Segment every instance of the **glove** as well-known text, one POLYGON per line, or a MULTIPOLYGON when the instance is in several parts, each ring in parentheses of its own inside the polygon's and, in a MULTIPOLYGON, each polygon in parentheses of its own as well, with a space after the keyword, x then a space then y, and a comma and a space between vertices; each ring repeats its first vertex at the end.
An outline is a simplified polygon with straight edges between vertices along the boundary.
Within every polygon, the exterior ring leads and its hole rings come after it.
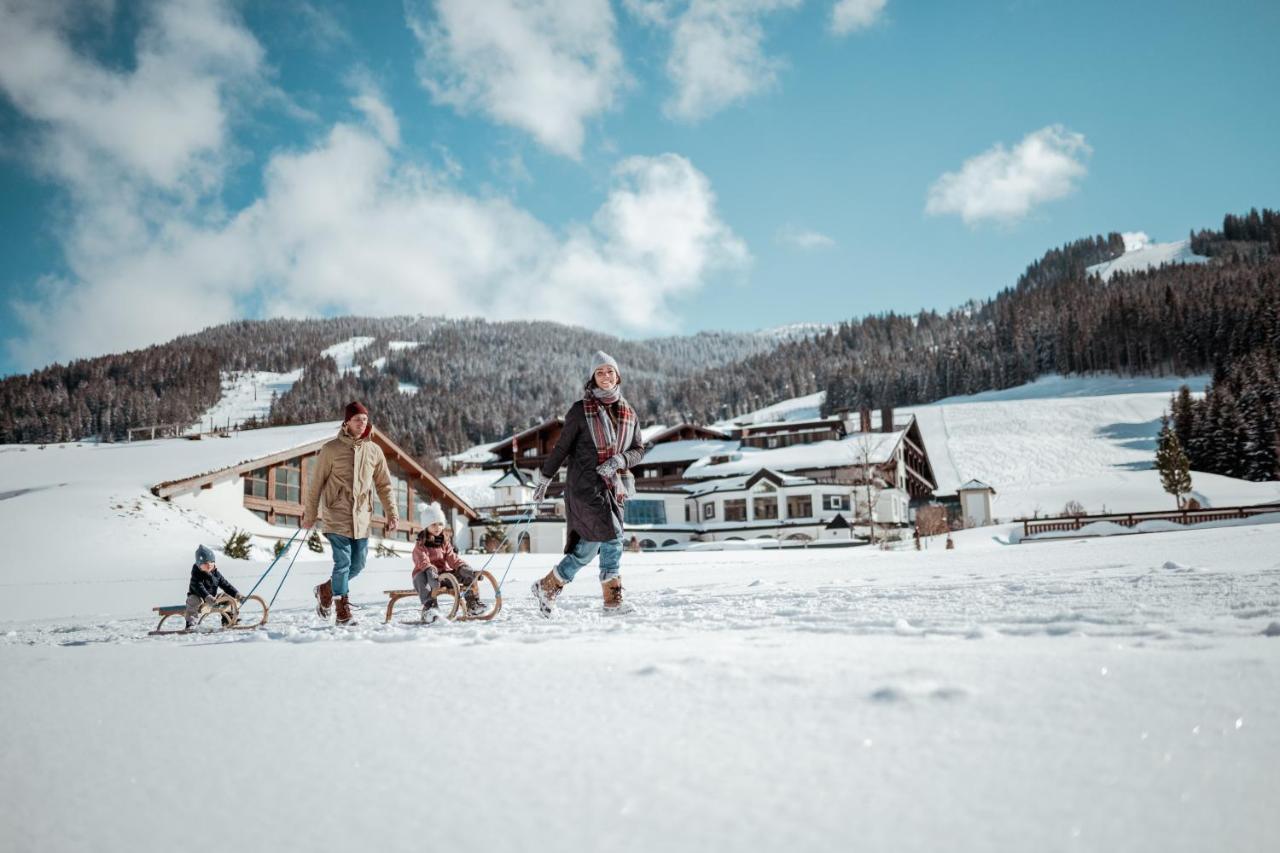
POLYGON ((624 465, 625 460, 620 454, 616 454, 608 460, 597 467, 596 471, 604 479, 609 479, 619 471, 624 465))
POLYGON ((540 469, 535 471, 533 480, 534 486, 533 502, 540 503, 545 499, 548 488, 551 482, 551 479, 544 477, 540 469))

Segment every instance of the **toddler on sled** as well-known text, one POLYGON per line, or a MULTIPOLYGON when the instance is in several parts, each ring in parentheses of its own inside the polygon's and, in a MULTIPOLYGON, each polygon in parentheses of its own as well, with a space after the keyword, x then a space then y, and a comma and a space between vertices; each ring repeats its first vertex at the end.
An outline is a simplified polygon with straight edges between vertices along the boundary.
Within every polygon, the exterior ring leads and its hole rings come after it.
POLYGON ((195 563, 192 567, 185 610, 185 629, 189 631, 194 629, 201 615, 216 610, 220 610, 224 626, 232 624, 231 610, 245 599, 217 569, 214 552, 205 545, 199 545, 196 551, 195 563))
POLYGON ((472 587, 479 573, 468 566, 459 556, 453 546, 450 536, 446 534, 444 513, 438 502, 428 505, 423 516, 424 528, 419 533, 412 554, 414 566, 412 580, 423 606, 422 615, 423 622, 429 624, 439 620, 438 602, 434 594, 439 588, 441 574, 453 574, 461 588, 465 589, 465 605, 468 616, 484 615, 489 607, 481 600, 472 587))

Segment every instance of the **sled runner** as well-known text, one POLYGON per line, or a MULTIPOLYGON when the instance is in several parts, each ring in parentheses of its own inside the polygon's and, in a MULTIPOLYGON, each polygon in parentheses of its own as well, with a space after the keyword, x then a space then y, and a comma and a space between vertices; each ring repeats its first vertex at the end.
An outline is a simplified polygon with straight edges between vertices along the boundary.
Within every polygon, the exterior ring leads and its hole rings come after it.
MULTIPOLYGON (((440 585, 434 595, 437 599, 441 596, 449 596, 452 600, 452 605, 440 612, 447 620, 468 621, 488 621, 494 619, 500 611, 502 602, 496 579, 488 570, 481 570, 471 586, 479 595, 481 580, 487 581, 493 590, 493 602, 489 611, 483 614, 474 616, 468 615, 464 602, 465 591, 452 573, 444 573, 439 576, 440 585)), ((396 605, 401 599, 410 598, 418 602, 418 593, 415 589, 385 590, 389 598, 384 622, 390 622, 396 605)))
MULTIPOLYGON (((268 617, 268 604, 258 595, 248 595, 243 604, 228 596, 221 596, 211 605, 201 605, 196 625, 202 625, 206 617, 216 613, 219 618, 220 629, 254 629, 266 624, 268 617), (260 618, 255 622, 241 623, 241 607, 251 602, 261 608, 260 618)), ((160 614, 160 620, 155 630, 149 632, 149 636, 181 634, 192 633, 185 628, 185 604, 153 607, 153 612, 160 614), (183 624, 184 628, 164 630, 165 621, 175 617, 183 624)))

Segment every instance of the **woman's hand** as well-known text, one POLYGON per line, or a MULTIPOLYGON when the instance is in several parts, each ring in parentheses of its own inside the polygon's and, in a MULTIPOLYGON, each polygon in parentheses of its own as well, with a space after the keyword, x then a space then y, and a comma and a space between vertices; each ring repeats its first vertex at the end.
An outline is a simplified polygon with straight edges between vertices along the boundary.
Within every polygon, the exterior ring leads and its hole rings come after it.
POLYGON ((625 465, 625 461, 620 454, 616 454, 608 460, 597 467, 596 472, 603 478, 607 480, 614 476, 625 465))

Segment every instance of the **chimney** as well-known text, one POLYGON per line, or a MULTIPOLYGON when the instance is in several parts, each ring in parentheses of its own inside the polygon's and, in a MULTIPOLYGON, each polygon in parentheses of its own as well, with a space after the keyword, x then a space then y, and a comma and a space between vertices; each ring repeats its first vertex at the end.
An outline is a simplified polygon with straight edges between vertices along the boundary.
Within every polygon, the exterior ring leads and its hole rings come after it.
POLYGON ((860 432, 865 433, 870 433, 872 430, 872 420, 870 408, 864 407, 860 409, 860 432))
POLYGON ((880 429, 884 433, 890 433, 894 431, 894 411, 892 406, 884 406, 881 411, 882 424, 880 429))

